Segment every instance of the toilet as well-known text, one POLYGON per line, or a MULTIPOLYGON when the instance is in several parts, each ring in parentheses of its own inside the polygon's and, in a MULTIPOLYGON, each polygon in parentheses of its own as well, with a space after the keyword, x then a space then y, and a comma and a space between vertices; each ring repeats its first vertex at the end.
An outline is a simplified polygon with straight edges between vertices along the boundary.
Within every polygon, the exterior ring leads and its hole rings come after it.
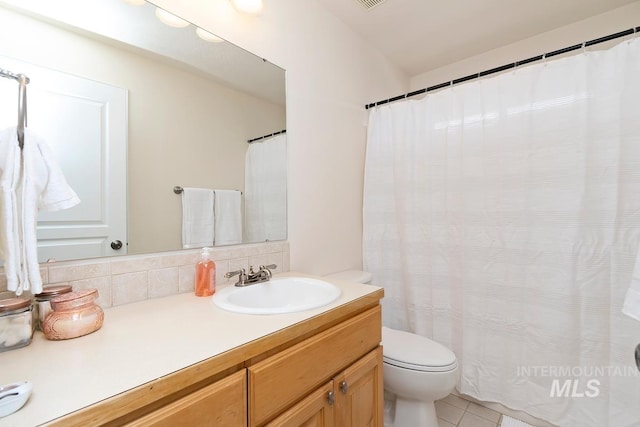
MULTIPOLYGON (((458 380, 459 370, 455 354, 448 348, 425 337, 411 333, 393 329, 383 326, 382 331, 384 387, 385 391, 385 427, 438 427, 438 422, 434 402, 445 397, 453 391, 458 380)), ((373 276, 369 273, 356 270, 349 270, 328 275, 325 277, 360 283, 369 283, 373 276)))

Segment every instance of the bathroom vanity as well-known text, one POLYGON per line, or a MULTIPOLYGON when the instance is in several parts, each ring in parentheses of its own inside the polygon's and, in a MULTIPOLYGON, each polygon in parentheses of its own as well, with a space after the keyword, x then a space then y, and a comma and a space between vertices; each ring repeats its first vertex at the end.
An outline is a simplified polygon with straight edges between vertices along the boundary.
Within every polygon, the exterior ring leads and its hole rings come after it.
POLYGON ((0 426, 39 425, 81 426, 98 425, 160 426, 191 425, 243 426, 284 425, 298 426, 313 421, 315 425, 383 425, 383 398, 380 300, 384 292, 378 287, 330 280, 342 289, 342 297, 327 306, 303 312, 263 316, 232 313, 216 308, 209 298, 198 298, 188 293, 106 309, 103 329, 79 339, 57 342, 47 341, 38 332, 31 346, 0 355, 5 381, 29 380, 34 384, 34 393, 23 409, 0 420, 0 426))

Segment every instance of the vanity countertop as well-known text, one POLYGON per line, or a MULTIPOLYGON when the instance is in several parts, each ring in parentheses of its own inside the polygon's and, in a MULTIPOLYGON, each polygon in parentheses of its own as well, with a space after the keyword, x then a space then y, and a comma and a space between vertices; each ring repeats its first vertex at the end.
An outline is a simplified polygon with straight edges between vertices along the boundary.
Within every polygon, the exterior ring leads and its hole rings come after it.
MULTIPOLYGON (((209 298, 198 298, 191 293, 181 294, 124 305, 105 310, 105 320, 101 329, 89 335, 65 341, 47 341, 41 332, 36 332, 29 346, 0 354, 0 377, 2 384, 27 380, 33 383, 33 393, 23 408, 16 413, 0 419, 0 426, 31 426, 40 425, 140 386, 198 363, 242 347, 244 355, 249 354, 252 341, 265 347, 265 337, 283 335, 294 326, 318 316, 338 311, 363 299, 382 296, 382 288, 319 277, 340 287, 343 295, 331 304, 315 309, 296 313, 273 315, 250 315, 227 312, 215 306, 209 298)), ((285 273, 277 276, 313 276, 295 273, 285 273)))

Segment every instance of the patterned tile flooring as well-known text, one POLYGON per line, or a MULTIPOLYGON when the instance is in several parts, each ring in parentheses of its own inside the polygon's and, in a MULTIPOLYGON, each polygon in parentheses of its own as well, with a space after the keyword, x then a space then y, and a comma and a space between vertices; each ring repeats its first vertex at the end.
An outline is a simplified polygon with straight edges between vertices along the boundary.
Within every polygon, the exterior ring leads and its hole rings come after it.
POLYGON ((453 394, 451 394, 443 399, 435 402, 436 411, 439 423, 439 427, 499 427, 502 415, 501 413, 485 407, 473 402, 471 402, 453 394))

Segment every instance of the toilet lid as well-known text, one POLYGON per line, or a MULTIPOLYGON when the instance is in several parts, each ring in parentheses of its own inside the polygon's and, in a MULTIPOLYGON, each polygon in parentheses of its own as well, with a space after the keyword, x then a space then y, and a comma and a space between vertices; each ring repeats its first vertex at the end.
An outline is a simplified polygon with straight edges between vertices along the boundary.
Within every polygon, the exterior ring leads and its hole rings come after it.
POLYGON ((403 368, 421 371, 440 372, 453 370, 457 366, 455 354, 451 350, 440 344, 425 337, 418 335, 385 327, 382 327, 383 358, 384 362, 403 368))

